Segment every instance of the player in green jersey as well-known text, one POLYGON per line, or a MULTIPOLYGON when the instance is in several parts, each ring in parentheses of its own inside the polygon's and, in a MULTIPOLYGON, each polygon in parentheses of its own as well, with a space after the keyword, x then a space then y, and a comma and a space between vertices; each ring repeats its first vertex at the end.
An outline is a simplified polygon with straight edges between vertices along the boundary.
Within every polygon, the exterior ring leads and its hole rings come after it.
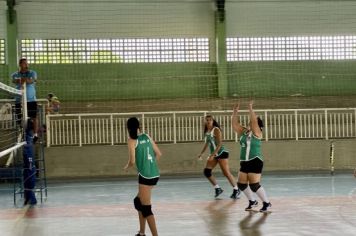
POLYGON ((222 144, 222 133, 218 123, 217 123, 210 114, 204 118, 206 119, 204 131, 205 137, 205 144, 201 152, 198 157, 201 160, 202 155, 209 146, 210 154, 207 161, 206 166, 204 170, 204 174, 208 179, 215 189, 215 198, 219 196, 223 191, 221 187, 217 183, 216 178, 212 175, 212 171, 218 163, 224 175, 229 181, 233 188, 233 192, 230 197, 233 199, 239 199, 240 192, 236 184, 234 176, 230 172, 228 161, 229 153, 222 144))
POLYGON ((153 236, 157 236, 158 235, 154 216, 151 209, 151 189, 157 184, 159 177, 159 171, 157 163, 161 155, 161 152, 155 142, 146 134, 141 132, 139 121, 135 116, 127 120, 127 127, 129 135, 128 142, 129 159, 127 165, 123 168, 126 170, 136 164, 136 166, 138 173, 139 190, 137 195, 134 200, 134 204, 135 208, 138 212, 140 225, 140 229, 136 236, 145 235, 145 227, 147 222, 153 236))
POLYGON ((260 210, 260 212, 268 212, 271 205, 264 189, 260 184, 262 170, 263 168, 263 158, 261 148, 262 130, 264 126, 262 120, 257 116, 253 110, 253 101, 250 101, 249 106, 249 110, 250 120, 249 127, 243 127, 240 123, 238 118, 239 104, 235 105, 232 116, 232 126, 234 130, 240 137, 241 150, 240 155, 240 170, 238 180, 238 186, 241 191, 243 191, 246 196, 249 200, 249 205, 245 210, 249 211, 258 204, 254 198, 251 189, 263 202, 263 206, 260 210))

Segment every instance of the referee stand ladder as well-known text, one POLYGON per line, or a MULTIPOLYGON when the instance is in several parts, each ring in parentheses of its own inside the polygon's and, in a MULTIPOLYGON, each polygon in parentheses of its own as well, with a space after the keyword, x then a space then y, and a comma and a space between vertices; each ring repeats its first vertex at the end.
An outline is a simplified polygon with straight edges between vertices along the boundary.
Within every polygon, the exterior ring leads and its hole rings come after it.
MULTIPOLYGON (((35 177, 35 186, 33 190, 37 199, 37 203, 39 200, 42 204, 47 198, 48 194, 46 170, 45 158, 44 149, 46 145, 45 120, 45 108, 42 104, 38 104, 38 139, 34 145, 33 143, 34 159, 34 163, 36 168, 34 173, 35 177)), ((29 169, 24 166, 23 155, 25 155, 21 152, 18 152, 14 158, 13 165, 14 193, 14 205, 18 205, 17 204, 19 200, 24 199, 25 189, 25 184, 23 179, 24 173, 29 169)), ((23 128, 19 128, 18 135, 25 135, 24 132, 25 132, 23 128)))

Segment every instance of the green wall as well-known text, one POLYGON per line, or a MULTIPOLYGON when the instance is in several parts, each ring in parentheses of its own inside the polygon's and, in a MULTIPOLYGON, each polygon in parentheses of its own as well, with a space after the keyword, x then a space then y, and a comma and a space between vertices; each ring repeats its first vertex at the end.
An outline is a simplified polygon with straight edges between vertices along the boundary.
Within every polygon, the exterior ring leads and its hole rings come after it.
POLYGON ((143 64, 97 64, 87 65, 83 64, 65 65, 32 65, 32 69, 38 72, 38 81, 37 85, 38 97, 43 97, 49 92, 53 92, 63 100, 74 100, 78 101, 89 100, 93 101, 98 100, 129 99, 161 99, 168 98, 217 97, 217 89, 216 65, 212 63, 159 63, 143 64))
POLYGON ((9 80, 8 79, 9 75, 8 77, 8 66, 6 65, 0 65, 0 82, 5 83, 7 84, 9 80))
MULTIPOLYGON (((217 69, 214 63, 144 63, 140 64, 81 64, 67 65, 63 64, 53 65, 32 65, 31 68, 37 71, 38 75, 37 89, 39 98, 44 98, 48 92, 53 92, 64 101, 86 101, 128 99, 163 99, 186 98, 211 98, 218 97, 218 90, 217 69)), ((236 62, 227 64, 228 84, 228 96, 233 97, 267 97, 302 96, 337 96, 356 95, 356 61, 275 61, 273 62, 236 62)), ((8 70, 7 66, 0 64, 0 77, 2 82, 9 83, 8 70)))
POLYGON ((299 61, 281 62, 276 61, 272 62, 248 62, 228 63, 229 96, 248 97, 278 97, 298 95, 305 96, 323 96, 356 95, 356 61, 299 61))
MULTIPOLYGON (((0 65, 0 82, 7 84, 9 84, 8 73, 8 67, 5 65, 0 65)), ((0 99, 8 98, 7 94, 5 94, 1 92, 0 93, 0 99)))

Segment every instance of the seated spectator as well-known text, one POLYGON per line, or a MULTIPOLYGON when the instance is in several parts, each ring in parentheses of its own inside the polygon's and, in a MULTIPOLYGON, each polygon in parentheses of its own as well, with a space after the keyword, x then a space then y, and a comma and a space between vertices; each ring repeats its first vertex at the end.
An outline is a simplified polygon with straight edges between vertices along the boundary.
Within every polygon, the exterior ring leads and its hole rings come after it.
POLYGON ((47 96, 48 103, 47 107, 46 111, 47 109, 47 114, 59 114, 60 106, 60 102, 57 96, 56 97, 53 93, 49 93, 47 96))

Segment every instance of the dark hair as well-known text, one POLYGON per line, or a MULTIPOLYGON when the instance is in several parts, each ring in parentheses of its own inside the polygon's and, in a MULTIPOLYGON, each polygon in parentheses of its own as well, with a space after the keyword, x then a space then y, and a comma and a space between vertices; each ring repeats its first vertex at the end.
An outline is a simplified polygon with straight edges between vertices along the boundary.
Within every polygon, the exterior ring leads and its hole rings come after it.
POLYGON ((132 117, 127 120, 127 127, 130 138, 135 139, 139 138, 138 137, 137 129, 141 128, 140 127, 139 121, 136 117, 132 117))
POLYGON ((47 97, 52 98, 53 98, 54 94, 52 93, 48 93, 47 97))
POLYGON ((20 59, 19 60, 19 65, 23 64, 21 63, 28 60, 26 58, 22 58, 20 59))
MULTIPOLYGON (((212 118, 213 122, 213 127, 218 127, 220 130, 220 125, 218 123, 213 117, 212 115, 206 115, 205 119, 210 118, 212 118)), ((206 133, 208 128, 207 129, 207 125, 205 123, 204 129, 204 133, 206 133)))
POLYGON ((264 127, 264 124, 261 118, 259 117, 257 117, 257 119, 258 125, 261 130, 262 131, 264 127))

